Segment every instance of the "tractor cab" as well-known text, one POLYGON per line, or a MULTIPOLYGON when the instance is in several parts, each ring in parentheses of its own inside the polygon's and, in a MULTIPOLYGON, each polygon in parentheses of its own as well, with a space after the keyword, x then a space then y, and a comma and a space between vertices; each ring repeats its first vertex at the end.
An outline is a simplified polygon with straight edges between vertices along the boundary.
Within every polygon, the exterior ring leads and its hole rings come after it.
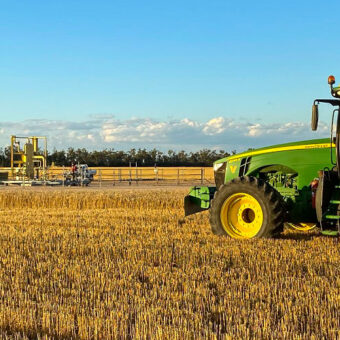
MULTIPOLYGON (((315 203, 316 214, 320 227, 322 233, 328 235, 336 235, 340 233, 340 113, 340 99, 315 99, 312 108, 312 112, 311 127, 313 131, 317 131, 319 115, 318 104, 323 103, 329 104, 334 107, 332 117, 330 130, 330 160, 332 167, 326 167, 319 172, 319 180, 316 192, 315 203)), ((335 81, 335 77, 331 75, 328 78, 328 84, 330 85, 331 93, 334 98, 340 98, 340 86, 334 87, 335 81)))

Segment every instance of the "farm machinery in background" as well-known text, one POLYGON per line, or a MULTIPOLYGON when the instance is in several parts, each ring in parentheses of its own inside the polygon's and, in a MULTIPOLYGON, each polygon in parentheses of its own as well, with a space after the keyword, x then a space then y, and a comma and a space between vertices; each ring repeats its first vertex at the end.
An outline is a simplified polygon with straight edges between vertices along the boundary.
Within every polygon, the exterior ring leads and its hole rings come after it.
POLYGON ((90 170, 87 164, 79 164, 77 165, 73 164, 70 170, 66 172, 63 174, 64 180, 64 185, 69 186, 87 186, 93 181, 94 177, 96 174, 96 170, 90 170))
POLYGON ((87 186, 91 183, 96 172, 95 170, 90 170, 87 164, 83 164, 73 165, 70 171, 63 172, 62 178, 55 178, 55 176, 49 176, 49 169, 47 165, 47 138, 35 136, 27 137, 21 137, 12 135, 10 148, 11 156, 10 169, 2 170, 0 172, 0 184, 7 185, 17 185, 26 186, 43 185, 56 186, 60 185, 73 186, 87 186), (39 147, 39 141, 42 141, 43 147, 39 147))
MULTIPOLYGON (((214 163, 215 187, 197 186, 191 188, 184 201, 185 216, 206 210, 210 210, 210 222, 213 233, 240 239, 263 237, 271 237, 281 233, 285 224, 298 230, 305 231, 318 227, 324 235, 339 236, 340 228, 340 99, 317 99, 313 102, 311 127, 313 131, 317 130, 318 122, 318 104, 323 103, 329 104, 334 107, 332 118, 330 138, 303 141, 277 145, 263 148, 230 156, 219 160, 214 163), (335 133, 333 126, 336 122, 335 133)), ((331 75, 328 80, 333 98, 340 98, 340 87, 334 87, 335 78, 331 75)))

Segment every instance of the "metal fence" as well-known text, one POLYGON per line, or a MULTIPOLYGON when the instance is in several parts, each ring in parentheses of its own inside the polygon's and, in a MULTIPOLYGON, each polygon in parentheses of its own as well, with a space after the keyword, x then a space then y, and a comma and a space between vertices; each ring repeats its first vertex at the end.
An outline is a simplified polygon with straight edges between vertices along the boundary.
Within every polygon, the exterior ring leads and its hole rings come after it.
MULTIPOLYGON (((164 167, 160 168, 148 167, 101 167, 99 168, 91 168, 92 170, 96 170, 97 172, 91 185, 105 185, 109 184, 116 185, 126 183, 130 185, 135 184, 159 184, 157 185, 166 184, 178 185, 189 184, 208 184, 214 181, 213 171, 212 168, 198 167, 193 168, 189 167, 164 167)), ((63 175, 69 168, 55 167, 49 169, 49 179, 62 179, 63 175)))
MULTIPOLYGON (((171 185, 210 184, 214 182, 213 167, 93 167, 89 169, 97 171, 91 186, 124 185, 140 185, 144 184, 155 185, 171 185)), ((69 167, 50 167, 47 172, 49 180, 63 180, 64 176, 70 169, 69 167)), ((10 171, 10 168, 0 168, 0 171, 10 171)))

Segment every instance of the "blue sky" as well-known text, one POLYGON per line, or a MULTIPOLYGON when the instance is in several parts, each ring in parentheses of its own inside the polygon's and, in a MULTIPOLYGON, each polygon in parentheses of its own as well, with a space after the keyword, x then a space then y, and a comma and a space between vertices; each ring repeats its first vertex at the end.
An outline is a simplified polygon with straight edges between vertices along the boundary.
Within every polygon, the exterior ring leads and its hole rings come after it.
MULTIPOLYGON (((192 145, 170 137, 164 143, 163 147, 233 147, 233 140, 212 140, 203 132, 205 127, 216 125, 214 119, 220 119, 215 131, 221 138, 228 129, 225 124, 231 120, 238 126, 259 126, 264 130, 286 124, 308 124, 312 100, 316 97, 328 97, 327 76, 332 73, 339 76, 339 39, 336 32, 339 4, 314 1, 147 1, 32 1, 2 1, 0 15, 0 91, 1 95, 0 118, 0 143, 7 143, 7 134, 30 133, 51 134, 52 146, 84 145, 93 148, 107 147, 154 146, 158 139, 136 138, 134 143, 116 136, 108 139, 104 126, 124 126, 137 121, 142 123, 129 133, 149 136, 161 124, 173 126, 186 119, 201 127, 192 145), (59 127, 59 142, 52 126, 59 127)), ((261 139, 245 136, 242 141, 235 138, 234 144, 242 147, 280 142, 274 129, 273 134, 261 139)), ((296 135, 287 131, 283 140, 297 139, 296 135)), ((323 119, 328 123, 330 114, 323 110, 323 119)))

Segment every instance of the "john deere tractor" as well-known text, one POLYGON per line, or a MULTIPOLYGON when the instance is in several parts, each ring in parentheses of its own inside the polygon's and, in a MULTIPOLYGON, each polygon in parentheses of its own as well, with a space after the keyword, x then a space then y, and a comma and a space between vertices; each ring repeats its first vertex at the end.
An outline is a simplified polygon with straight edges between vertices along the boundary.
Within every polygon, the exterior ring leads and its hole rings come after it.
MULTIPOLYGON (((236 154, 219 160, 214 163, 215 186, 195 186, 190 189, 189 195, 185 197, 184 206, 186 216, 205 210, 210 210, 210 222, 213 233, 240 239, 264 237, 271 237, 282 232, 285 224, 298 230, 306 231, 318 227, 323 234, 333 236, 339 235, 340 227, 340 99, 316 99, 313 104, 312 111, 312 130, 317 130, 318 120, 318 104, 323 103, 329 104, 334 107, 331 127, 330 138, 302 141, 272 146, 236 154), (336 118, 336 128, 333 134, 333 128, 336 118)), ((334 87, 335 78, 331 75, 328 80, 333 98, 340 98, 340 87, 334 87)))

